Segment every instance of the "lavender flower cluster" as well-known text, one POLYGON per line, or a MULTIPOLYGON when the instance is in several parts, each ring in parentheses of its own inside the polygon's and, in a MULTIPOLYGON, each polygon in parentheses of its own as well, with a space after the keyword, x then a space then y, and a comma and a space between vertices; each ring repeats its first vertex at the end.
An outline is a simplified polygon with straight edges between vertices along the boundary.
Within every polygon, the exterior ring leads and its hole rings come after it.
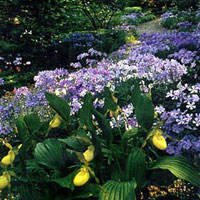
MULTIPOLYGON (((195 143, 190 149, 194 147, 199 151, 198 144, 199 143, 198 132, 200 128, 200 115, 198 111, 200 107, 199 101, 200 97, 200 83, 192 84, 187 84, 181 85, 182 78, 191 68, 195 70, 198 66, 198 61, 200 53, 199 49, 200 45, 200 31, 190 32, 192 33, 179 32, 143 34, 138 44, 127 44, 119 48, 120 49, 108 57, 102 53, 92 48, 86 52, 79 55, 77 63, 72 63, 72 66, 78 70, 70 73, 65 69, 58 69, 50 71, 42 71, 34 78, 35 82, 35 87, 32 91, 24 87, 16 90, 14 99, 11 100, 1 99, 0 116, 1 121, 0 126, 0 134, 7 134, 13 130, 14 122, 21 113, 28 113, 37 111, 44 120, 52 115, 48 108, 44 95, 44 91, 52 92, 62 97, 70 100, 71 109, 71 114, 75 113, 82 107, 82 99, 89 90, 95 97, 95 106, 103 107, 104 101, 101 96, 105 86, 109 86, 114 91, 116 86, 133 78, 139 77, 156 86, 162 83, 166 84, 170 83, 177 84, 177 90, 169 89, 164 98, 171 103, 170 109, 164 105, 160 105, 155 108, 165 122, 163 128, 167 134, 181 140, 178 142, 173 142, 169 144, 168 153, 173 152, 172 148, 179 147, 179 153, 186 148, 184 141, 190 139, 184 135, 188 130, 190 134, 194 132, 193 136, 196 138, 195 143), (169 51, 168 55, 161 57, 156 55, 165 51, 169 51), (101 58, 100 62, 98 58, 101 58), (86 68, 82 67, 89 66, 86 68)), ((126 121, 126 128, 137 126, 137 122, 132 111, 134 106, 128 105, 122 108, 126 121)), ((150 88, 147 86, 145 91, 150 88)), ((118 117, 123 121, 121 116, 118 117)))
POLYGON ((144 13, 131 13, 127 15, 125 15, 121 17, 124 22, 129 23, 129 22, 133 23, 137 23, 140 17, 144 16, 144 13))
POLYGON ((170 18, 174 18, 172 17, 176 18, 179 16, 176 14, 171 13, 173 12, 168 11, 166 12, 165 13, 161 15, 162 20, 164 21, 170 18))
POLYGON ((74 48, 87 47, 91 48, 94 44, 101 43, 103 42, 99 39, 99 35, 98 34, 86 33, 73 33, 71 34, 67 37, 62 40, 61 43, 68 43, 72 45, 73 47, 74 48))

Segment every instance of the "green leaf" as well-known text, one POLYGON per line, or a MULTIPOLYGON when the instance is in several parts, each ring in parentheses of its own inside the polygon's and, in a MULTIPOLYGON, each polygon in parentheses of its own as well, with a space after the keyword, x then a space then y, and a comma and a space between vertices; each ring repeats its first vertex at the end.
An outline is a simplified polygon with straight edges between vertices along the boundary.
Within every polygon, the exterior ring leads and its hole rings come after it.
POLYGON ((137 185, 135 179, 131 180, 133 181, 125 182, 119 182, 111 180, 107 182, 103 185, 103 188, 100 193, 100 197, 99 200, 136 200, 135 189, 137 185))
POLYGON ((63 143, 55 139, 46 139, 46 140, 37 144, 35 149, 34 152, 34 156, 38 163, 42 164, 50 168, 58 169, 62 170, 61 169, 65 168, 71 164, 72 164, 72 160, 77 157, 71 152, 66 150, 63 143))
POLYGON ((112 142, 113 138, 113 134, 110 126, 108 121, 107 120, 104 116, 105 115, 103 115, 95 109, 93 109, 93 112, 98 123, 102 131, 102 132, 104 139, 106 139, 107 142, 109 146, 110 146, 110 145, 112 142))
POLYGON ((181 179, 185 180, 198 187, 200 187, 200 177, 198 173, 191 163, 184 157, 180 156, 168 156, 166 157, 160 158, 157 162, 152 165, 154 166, 150 168, 153 169, 163 169, 168 170, 177 177, 181 179))
POLYGON ((129 154, 127 159, 125 172, 126 180, 132 180, 132 178, 135 178, 137 183, 137 192, 140 193, 142 188, 146 185, 146 162, 146 155, 144 151, 142 149, 138 148, 134 148, 129 154))
POLYGON ((28 129, 27 131, 26 125, 24 121, 24 116, 20 116, 17 120, 16 124, 18 132, 18 135, 20 139, 22 142, 22 143, 29 138, 28 129))
POLYGON ((138 128, 133 128, 131 129, 126 131, 123 135, 123 139, 129 139, 133 137, 138 134, 138 128))
POLYGON ((80 111, 80 119, 81 125, 85 126, 91 131, 95 130, 94 129, 92 122, 92 110, 93 102, 93 98, 91 94, 92 93, 87 93, 84 98, 84 103, 80 111))
POLYGON ((31 134, 33 134, 37 132, 41 128, 42 124, 40 121, 39 117, 35 114, 29 114, 31 115, 27 115, 24 117, 24 121, 26 125, 26 126, 31 134))
POLYGON ((70 114, 70 108, 67 102, 67 101, 62 98, 59 97, 54 94, 46 92, 45 95, 46 98, 49 103, 50 106, 61 116, 64 121, 68 122, 70 114))
POLYGON ((104 90, 105 100, 105 104, 104 105, 105 111, 109 110, 116 111, 117 109, 117 105, 114 101, 112 97, 112 95, 109 89, 110 88, 105 87, 104 90))
POLYGON ((64 139, 59 139, 59 141, 63 142, 68 145, 68 146, 72 148, 76 151, 81 152, 85 151, 89 145, 89 144, 84 141, 84 137, 83 140, 81 138, 77 138, 72 136, 73 137, 69 137, 64 139))
POLYGON ((94 197, 96 199, 98 198, 100 189, 99 186, 100 185, 94 184, 87 184, 81 187, 76 187, 76 190, 74 192, 72 197, 68 199, 71 199, 69 200, 74 199, 91 199, 91 197, 94 197))
POLYGON ((73 183, 73 179, 77 172, 78 171, 74 171, 74 172, 70 174, 66 177, 57 179, 51 180, 51 182, 55 182, 59 184, 60 186, 64 188, 68 188, 73 191, 75 188, 74 184, 73 183))
POLYGON ((138 103, 138 98, 141 94, 141 92, 139 84, 139 79, 136 79, 134 84, 134 88, 131 95, 133 107, 134 106, 135 108, 138 103))
POLYGON ((136 118, 140 126, 148 131, 149 130, 151 129, 153 123, 154 117, 154 107, 151 100, 146 96, 145 95, 141 95, 138 97, 138 101, 135 107, 135 110, 136 118))

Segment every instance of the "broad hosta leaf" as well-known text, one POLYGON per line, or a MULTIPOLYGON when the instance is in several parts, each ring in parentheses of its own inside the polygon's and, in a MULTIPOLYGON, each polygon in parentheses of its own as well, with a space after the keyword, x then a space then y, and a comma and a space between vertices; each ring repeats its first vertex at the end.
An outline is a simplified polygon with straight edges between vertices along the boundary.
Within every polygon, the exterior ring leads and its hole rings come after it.
POLYGON ((138 101, 135 107, 135 110, 136 118, 141 127, 149 131, 152 126, 154 117, 154 107, 151 100, 146 96, 145 95, 141 95, 138 97, 138 101))
POLYGON ((72 163, 72 161, 75 156, 72 152, 67 152, 63 144, 63 143, 55 139, 47 139, 43 142, 41 142, 36 145, 36 147, 34 151, 34 156, 38 163, 48 166, 50 168, 58 169, 62 169, 68 166, 72 163))
POLYGON ((200 177, 198 173, 189 161, 185 158, 181 156, 168 156, 160 159, 155 163, 151 169, 156 169, 161 168, 159 169, 164 169, 168 170, 177 177, 181 179, 185 180, 193 184, 198 187, 200 187, 200 177))
POLYGON ((91 132, 94 128, 92 122, 92 112, 93 98, 91 94, 92 93, 87 93, 84 98, 84 103, 80 111, 80 121, 83 126, 85 126, 83 125, 87 126, 87 127, 91 132))
POLYGON ((146 158, 145 160, 146 155, 144 151, 142 149, 138 148, 134 148, 129 154, 127 159, 126 166, 126 171, 125 169, 126 176, 126 180, 131 180, 134 178, 136 179, 137 185, 137 190, 139 190, 139 191, 145 186, 146 182, 146 158))
POLYGON ((106 140, 110 146, 111 142, 112 143, 113 138, 113 134, 110 126, 107 120, 104 116, 105 115, 103 115, 95 109, 93 109, 93 112, 95 116, 96 120, 97 120, 100 127, 103 132, 102 133, 105 140, 106 138, 106 140))
POLYGON ((113 111, 117 110, 117 103, 115 102, 114 101, 112 97, 112 95, 109 89, 110 88, 105 87, 104 90, 105 98, 105 102, 104 107, 106 111, 108 110, 112 110, 113 111))
POLYGON ((70 108, 67 102, 67 101, 62 98, 59 97, 54 94, 52 94, 47 92, 46 91, 45 96, 49 104, 62 118, 64 120, 67 122, 69 118, 70 114, 70 108))
POLYGON ((111 180, 107 182, 103 185, 103 188, 100 193, 100 197, 99 200, 136 200, 135 189, 137 185, 135 179, 131 180, 133 181, 125 182, 118 182, 111 180))

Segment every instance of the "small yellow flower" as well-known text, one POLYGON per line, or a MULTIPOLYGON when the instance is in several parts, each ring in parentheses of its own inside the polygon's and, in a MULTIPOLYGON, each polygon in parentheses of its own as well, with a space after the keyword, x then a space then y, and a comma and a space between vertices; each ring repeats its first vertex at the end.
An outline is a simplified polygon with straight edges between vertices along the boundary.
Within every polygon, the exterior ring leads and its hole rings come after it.
POLYGON ((89 161, 93 160, 94 156, 94 150, 95 150, 93 145, 90 145, 87 150, 83 153, 84 158, 87 162, 91 162, 89 161))
POLYGON ((110 110, 110 117, 113 117, 118 118, 116 117, 120 114, 118 113, 123 111, 121 109, 118 105, 117 108, 115 111, 110 110))
POLYGON ((154 119, 158 119, 158 112, 155 111, 154 114, 154 119))
POLYGON ((152 138, 153 145, 160 150, 165 150, 167 147, 167 143, 165 139, 161 134, 162 134, 162 130, 158 129, 157 130, 156 129, 152 138))
POLYGON ((73 184, 76 186, 82 186, 87 183, 90 177, 90 175, 88 169, 86 167, 82 167, 78 173, 76 175, 73 180, 73 184))
POLYGON ((7 173, 3 173, 2 177, 1 175, 0 178, 0 188, 1 190, 7 187, 10 183, 11 179, 9 174, 7 173))
POLYGON ((8 165, 12 164, 15 159, 15 155, 14 151, 10 150, 8 153, 8 155, 4 156, 1 161, 1 163, 7 166, 8 165))
POLYGON ((51 121, 50 120, 49 127, 52 128, 56 128, 60 126, 62 121, 61 117, 60 117, 57 113, 51 121))

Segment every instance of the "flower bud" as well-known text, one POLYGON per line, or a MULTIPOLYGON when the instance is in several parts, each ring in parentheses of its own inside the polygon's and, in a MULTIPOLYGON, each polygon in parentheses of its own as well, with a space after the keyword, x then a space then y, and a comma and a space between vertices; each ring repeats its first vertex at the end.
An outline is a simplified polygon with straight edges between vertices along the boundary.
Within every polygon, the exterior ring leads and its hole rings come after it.
POLYGON ((95 150, 93 145, 90 145, 87 150, 83 153, 84 158, 87 162, 91 162, 89 161, 93 160, 94 156, 94 150, 95 150))
POLYGON ((55 128, 59 127, 62 121, 61 117, 60 117, 57 113, 51 121, 50 120, 49 127, 51 128, 55 128))
POLYGON ((78 173, 76 175, 73 180, 73 184, 76 186, 82 186, 87 183, 90 177, 90 175, 88 169, 86 167, 82 167, 78 173))

